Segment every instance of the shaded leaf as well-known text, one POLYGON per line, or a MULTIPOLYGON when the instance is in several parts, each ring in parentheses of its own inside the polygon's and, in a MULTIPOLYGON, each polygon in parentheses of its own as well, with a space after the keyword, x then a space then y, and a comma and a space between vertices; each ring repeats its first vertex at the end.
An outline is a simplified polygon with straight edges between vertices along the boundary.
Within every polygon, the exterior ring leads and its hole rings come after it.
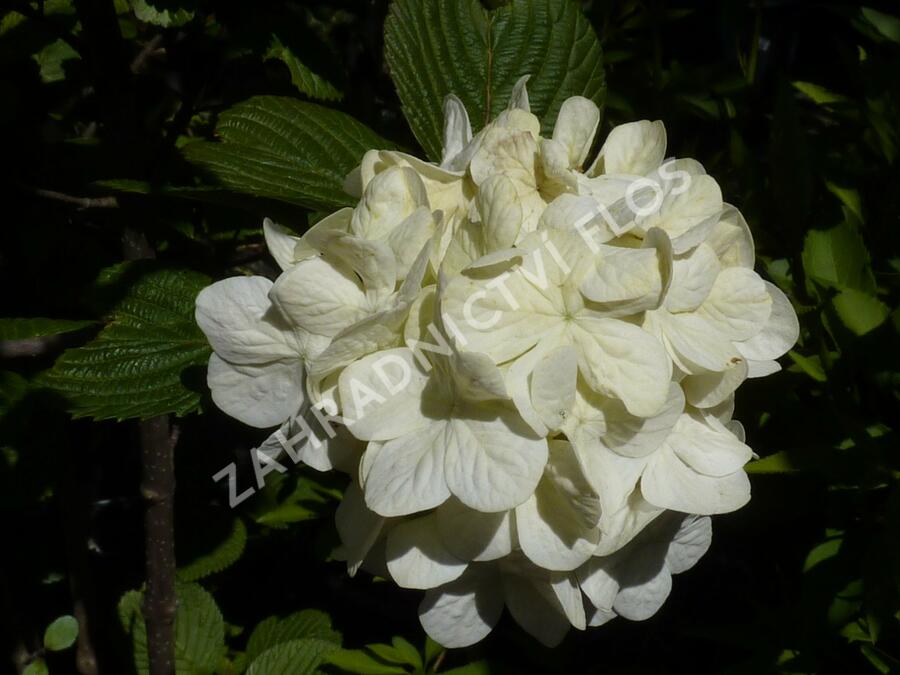
MULTIPOLYGON (((162 269, 148 272, 133 282, 113 309, 111 323, 92 341, 85 346, 65 351, 52 368, 39 378, 38 382, 66 396, 73 416, 100 419, 146 418, 167 413, 183 415, 198 409, 201 397, 199 391, 188 388, 182 380, 184 371, 191 367, 204 368, 210 352, 206 339, 194 321, 194 301, 200 290, 211 282, 208 277, 193 271, 162 269)), ((144 268, 134 266, 135 273, 144 268)))
POLYGON ((340 648, 333 642, 316 638, 308 638, 282 643, 267 650, 251 663, 245 675, 313 675, 329 654, 340 648))
POLYGON ((603 105, 605 88, 600 45, 592 27, 575 2, 568 0, 514 0, 493 11, 485 10, 478 0, 394 0, 385 24, 385 55, 407 119, 416 137, 432 160, 440 160, 443 128, 442 101, 447 94, 454 93, 465 103, 475 132, 506 107, 513 85, 521 76, 529 74, 528 91, 532 111, 541 119, 544 132, 551 131, 563 100, 574 95, 582 95, 603 105))
POLYGON ((326 613, 308 608, 283 618, 275 617, 269 617, 258 624, 248 640, 246 652, 248 661, 252 661, 269 649, 277 645, 294 640, 309 638, 314 638, 330 642, 340 646, 341 640, 341 634, 332 628, 330 618, 326 613))
POLYGON ((261 96, 247 100, 222 113, 216 130, 221 142, 202 141, 187 144, 182 150, 188 160, 207 172, 221 185, 234 191, 283 201, 313 209, 330 209, 353 204, 353 199, 342 190, 345 176, 357 166, 366 150, 390 148, 394 146, 362 124, 346 114, 317 105, 283 97, 261 96))

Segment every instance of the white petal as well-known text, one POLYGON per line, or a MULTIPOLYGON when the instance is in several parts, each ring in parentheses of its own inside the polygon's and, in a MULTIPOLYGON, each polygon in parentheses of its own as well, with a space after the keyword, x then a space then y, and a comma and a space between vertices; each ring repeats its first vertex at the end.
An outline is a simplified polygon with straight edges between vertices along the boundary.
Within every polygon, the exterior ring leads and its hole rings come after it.
POLYGON ((470 508, 452 496, 436 509, 437 527, 445 546, 458 558, 465 561, 488 561, 501 558, 509 554, 513 547, 513 537, 511 512, 484 513, 470 508))
POLYGON ((668 384, 671 377, 671 363, 662 344, 655 338, 637 326, 614 319, 598 319, 579 317, 577 321, 580 330, 572 334, 580 349, 579 370, 592 388, 604 394, 620 398, 630 413, 641 416, 649 416, 659 413, 668 398, 668 384))
POLYGON ((611 611, 617 594, 619 590, 619 582, 611 572, 614 567, 615 557, 594 557, 587 562, 577 571, 577 575, 581 589, 596 609, 611 611))
POLYGON ((748 362, 741 360, 732 367, 718 373, 713 372, 690 375, 684 378, 681 383, 688 403, 698 408, 710 408, 718 405, 727 399, 748 376, 748 362))
POLYGON ((708 550, 712 540, 711 520, 707 517, 691 516, 686 516, 682 521, 666 555, 666 564, 672 574, 677 574, 692 568, 708 550))
POLYGON ((663 282, 659 252, 654 248, 633 249, 609 246, 601 246, 594 268, 579 288, 587 298, 598 303, 604 303, 604 309, 620 317, 658 307, 663 286, 663 282))
POLYGON ((571 347, 565 346, 554 349, 537 363, 532 374, 531 383, 531 402, 544 425, 549 429, 557 430, 562 426, 567 414, 572 408, 574 404, 577 376, 578 359, 576 351, 571 347))
POLYGON ((446 449, 445 471, 447 484, 454 495, 467 505, 480 511, 493 512, 511 509, 525 501, 533 492, 539 481, 548 456, 547 442, 543 439, 537 438, 517 415, 497 406, 482 404, 477 410, 470 406, 447 424, 443 442, 446 449))
POLYGON ((585 522, 584 511, 592 507, 577 502, 590 502, 596 511, 599 500, 578 467, 572 467, 578 462, 568 461, 558 466, 555 478, 545 476, 532 496, 516 509, 516 525, 520 546, 527 557, 538 566, 546 569, 564 571, 574 570, 591 557, 596 546, 599 534, 594 522, 585 522))
POLYGON ((363 480, 367 505, 376 512, 386 517, 407 515, 439 506, 451 495, 445 477, 444 461, 445 453, 445 424, 436 422, 421 430, 384 443, 370 443, 365 453, 363 462, 366 472, 363 480))
MULTIPOLYGON (((614 612, 630 620, 639 621, 649 619, 660 609, 671 592, 672 584, 672 575, 666 567, 660 560, 660 565, 655 570, 648 565, 643 576, 633 570, 629 576, 628 580, 623 582, 613 605, 614 612)), ((640 556, 636 555, 636 562, 640 562, 640 556)))
POLYGON ((489 178, 481 185, 475 199, 475 206, 479 213, 484 231, 484 254, 512 247, 519 233, 522 221, 522 208, 519 202, 515 187, 511 180, 501 174, 489 178))
POLYGON ((272 286, 271 282, 263 277, 234 277, 217 282, 203 289, 196 299, 195 318, 217 355, 235 364, 257 364, 266 363, 279 359, 295 359, 299 356, 296 347, 292 346, 289 331, 268 318, 271 313, 271 305, 267 295, 272 286))
POLYGON ((723 477, 740 470, 752 457, 752 450, 724 428, 715 429, 700 422, 689 415, 682 415, 665 443, 682 461, 697 472, 708 476, 723 477))
POLYGON ((603 437, 604 444, 618 454, 628 457, 643 457, 655 451, 663 442, 677 422, 684 408, 685 400, 681 388, 676 384, 670 382, 665 406, 656 416, 643 418, 631 415, 619 401, 609 399, 604 408, 606 423, 606 432, 603 437))
POLYGON ((706 515, 731 512, 740 508, 748 502, 750 497, 750 484, 745 472, 741 470, 724 477, 711 477, 700 474, 688 466, 672 452, 660 452, 653 456, 641 479, 641 488, 644 495, 649 502, 659 507, 687 513, 706 515))
MULTIPOLYGON (((640 217, 641 227, 647 230, 653 227, 661 227, 672 239, 673 249, 676 254, 683 253, 697 245, 717 223, 723 206, 721 191, 715 180, 705 175, 689 176, 685 174, 681 177, 681 181, 663 179, 666 193, 657 212, 640 217)), ((674 174, 682 170, 676 162, 663 164, 664 174, 674 174)))
POLYGON ((396 583, 403 588, 430 589, 450 582, 461 576, 468 565, 454 556, 444 546, 438 533, 435 515, 430 515, 401 523, 389 531, 386 541, 386 558, 388 570, 396 583))
POLYGON ((530 105, 527 90, 527 83, 531 75, 523 75, 515 82, 511 92, 507 110, 511 110, 518 109, 526 112, 530 112, 530 105))
POLYGON ((356 482, 349 484, 337 509, 335 517, 336 525, 342 544, 340 554, 347 562, 350 575, 354 575, 368 554, 381 532, 384 523, 384 519, 366 506, 361 489, 356 482))
POLYGON ((663 337, 679 367, 689 373, 701 373, 705 371, 720 372, 734 369, 743 363, 743 359, 727 336, 721 333, 716 326, 698 313, 686 313, 670 314, 666 311, 645 316, 645 326, 652 331, 653 327, 646 322, 659 320, 663 337))
POLYGON ((365 292, 355 274, 343 265, 317 257, 302 261, 280 276, 268 294, 273 304, 296 325, 314 334, 332 337, 367 314, 365 292))
POLYGON ((571 626, 563 607, 548 583, 514 576, 503 576, 504 592, 507 607, 515 620, 524 630, 536 638, 547 647, 558 646, 571 626))
POLYGON ((551 579, 551 587, 569 622, 578 630, 584 630, 586 626, 586 619, 582 594, 575 577, 571 574, 552 574, 551 579))
POLYGON ((702 243, 689 253, 678 257, 674 261, 673 278, 671 286, 665 300, 665 308, 671 312, 689 312, 697 309, 709 294, 719 274, 720 264, 713 249, 704 243, 702 243))
MULTIPOLYGON (((747 360, 748 367, 747 378, 750 379, 764 377, 781 371, 781 366, 777 361, 771 360, 758 361, 754 360, 747 360)), ((738 346, 740 350, 740 342, 738 346)))
POLYGON ((390 232, 386 239, 396 257, 398 270, 397 279, 405 279, 420 252, 433 235, 436 229, 434 216, 428 207, 419 207, 390 232))
POLYGON ((429 205, 428 195, 422 180, 415 170, 406 166, 392 166, 375 175, 366 187, 363 199, 354 211, 351 223, 351 233, 366 239, 379 239, 387 236, 396 227, 419 207, 429 205))
POLYGON ((781 356, 793 347, 799 336, 799 324, 797 316, 790 302, 783 292, 771 283, 765 281, 765 287, 772 301, 771 313, 762 330, 751 338, 736 344, 737 348, 745 358, 760 361, 765 361, 775 359, 781 356))
POLYGON ((455 352, 452 356, 450 362, 455 385, 456 396, 461 399, 472 402, 499 400, 503 400, 508 398, 504 376, 488 355, 472 352, 455 352))
POLYGON ((339 378, 339 393, 343 408, 342 412, 352 433, 361 440, 387 440, 397 438, 428 426, 430 421, 423 411, 423 394, 428 384, 428 376, 409 349, 399 348, 372 353, 344 369, 339 378))
POLYGON ((643 120, 618 126, 611 130, 590 172, 593 176, 600 173, 611 174, 627 174, 643 176, 656 169, 662 162, 665 156, 667 142, 665 128, 661 121, 652 122, 643 120))
POLYGON ((281 424, 297 411, 303 401, 303 366, 299 360, 287 361, 278 361, 263 365, 237 365, 229 363, 214 353, 210 357, 207 378, 213 400, 218 407, 229 415, 250 426, 265 428, 281 424))
POLYGON ((580 96, 573 96, 564 101, 559 112, 552 136, 553 140, 562 143, 568 152, 569 166, 573 168, 580 169, 583 164, 592 144, 594 136, 600 120, 600 112, 598 106, 588 99, 580 96))
POLYGON ((746 340, 757 334, 767 322, 772 311, 773 299, 761 278, 752 270, 740 267, 731 267, 723 270, 716 279, 708 296, 697 312, 705 318, 720 332, 733 340, 746 340))
POLYGON ((729 204, 724 204, 724 209, 720 220, 707 236, 706 243, 712 246, 722 266, 727 267, 738 266, 752 269, 754 265, 754 244, 751 232, 744 218, 736 208, 729 204))
POLYGON ((447 648, 467 647, 478 642, 488 635, 498 621, 504 606, 502 587, 493 576, 472 570, 452 583, 427 592, 419 607, 420 622, 428 635, 437 642, 447 648))
POLYGON ((472 130, 466 108, 459 98, 452 94, 445 96, 443 107, 444 120, 443 139, 443 150, 441 168, 450 168, 454 159, 472 139, 472 130))
POLYGON ((301 238, 291 234, 289 229, 275 223, 270 218, 264 218, 263 225, 264 236, 268 250, 282 270, 286 270, 295 263, 294 250, 301 238))

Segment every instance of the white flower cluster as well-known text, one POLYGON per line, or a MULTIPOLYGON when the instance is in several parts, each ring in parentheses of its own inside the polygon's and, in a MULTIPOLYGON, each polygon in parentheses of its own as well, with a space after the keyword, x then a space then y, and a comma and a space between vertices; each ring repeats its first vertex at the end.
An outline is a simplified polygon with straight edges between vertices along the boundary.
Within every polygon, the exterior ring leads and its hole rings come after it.
POLYGON ((770 374, 798 336, 797 318, 784 294, 755 274, 752 235, 738 210, 723 202, 719 186, 694 159, 667 160, 663 123, 642 121, 613 128, 592 164, 583 170, 601 115, 592 101, 576 96, 563 103, 551 138, 541 138, 539 121, 530 111, 523 77, 507 109, 473 138, 464 106, 452 95, 445 103, 444 156, 439 166, 395 151, 370 151, 346 183, 359 205, 331 214, 299 238, 267 220, 266 242, 283 272, 274 283, 260 277, 228 278, 204 290, 197 299, 197 319, 214 349, 207 374, 214 401, 226 413, 254 427, 280 427, 264 448, 281 450, 319 470, 344 470, 353 477, 336 517, 351 574, 362 565, 406 588, 425 589, 419 616, 428 634, 448 648, 469 645, 488 635, 505 606, 520 625, 546 645, 558 644, 568 629, 601 624, 618 615, 638 621, 655 614, 669 593, 672 575, 690 568, 710 546, 710 515, 732 511, 747 503, 751 490, 743 466, 752 456, 739 423, 731 419, 735 389, 747 378, 770 374))

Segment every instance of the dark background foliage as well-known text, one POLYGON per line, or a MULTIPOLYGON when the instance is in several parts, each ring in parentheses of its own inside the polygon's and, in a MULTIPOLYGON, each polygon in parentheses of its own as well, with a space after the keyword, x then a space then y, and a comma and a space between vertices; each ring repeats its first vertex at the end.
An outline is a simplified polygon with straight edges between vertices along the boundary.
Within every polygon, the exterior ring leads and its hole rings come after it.
MULTIPOLYGON (((900 464, 896 434, 900 385, 898 282, 900 268, 900 20, 894 4, 779 0, 705 2, 595 1, 582 3, 603 47, 607 89, 603 131, 630 119, 663 119, 672 155, 697 157, 747 218, 756 239, 759 271, 787 291, 801 316, 802 339, 778 375, 746 383, 739 391, 736 414, 761 460, 752 464, 754 497, 747 508, 715 519, 713 548, 695 569, 676 578, 672 596, 656 617, 639 624, 621 620, 582 634, 573 632, 558 650, 544 650, 506 618, 483 645, 444 657, 439 671, 482 660, 496 673, 799 673, 900 672, 900 464)), ((51 0, 5 3, 0 13, 0 183, 5 194, 0 243, 2 315, 92 321, 22 342, 0 323, 0 517, 3 535, 0 559, 0 672, 37 654, 46 624, 84 602, 101 672, 122 673, 132 669, 132 640, 123 632, 116 609, 120 596, 145 580, 136 423, 76 419, 52 368, 61 351, 92 339, 126 292, 122 276, 108 271, 123 259, 122 237, 143 233, 158 255, 153 269, 188 268, 215 278, 241 273, 275 274, 258 229, 264 215, 302 231, 319 214, 282 201, 197 187, 215 182, 180 151, 190 139, 212 139, 219 113, 256 94, 310 98, 350 114, 393 143, 417 152, 382 55, 386 0, 237 3, 51 0)), ((328 559, 336 543, 332 515, 344 483, 301 469, 276 478, 232 514, 224 487, 210 476, 260 442, 261 434, 226 417, 209 402, 201 364, 176 373, 185 399, 205 412, 178 419, 176 529, 179 566, 195 560, 216 567, 199 575, 224 615, 229 652, 218 672, 237 672, 248 634, 265 617, 315 607, 328 613, 348 648, 404 637, 419 648, 425 640, 414 614, 419 595, 367 577, 347 578, 343 564, 328 559)), ((44 654, 52 673, 75 672, 73 651, 44 654)))

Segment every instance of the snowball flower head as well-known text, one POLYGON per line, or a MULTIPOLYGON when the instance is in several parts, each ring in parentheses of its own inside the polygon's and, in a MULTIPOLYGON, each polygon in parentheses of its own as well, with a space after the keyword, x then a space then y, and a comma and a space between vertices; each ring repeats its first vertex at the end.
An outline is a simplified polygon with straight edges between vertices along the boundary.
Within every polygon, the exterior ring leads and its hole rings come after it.
POLYGON ((506 607, 515 621, 544 644, 557 644, 569 629, 601 625, 615 617, 644 620, 661 608, 676 574, 692 568, 711 544, 710 516, 739 509, 751 498, 744 466, 753 454, 732 414, 735 390, 747 379, 771 374, 798 337, 797 317, 783 292, 754 273, 754 248, 749 228, 738 210, 724 202, 719 186, 694 159, 666 159, 667 139, 662 122, 639 121, 613 128, 589 164, 601 113, 591 101, 577 96, 563 102, 551 138, 542 138, 522 79, 514 88, 508 109, 474 135, 464 106, 452 95, 445 102, 444 156, 436 164, 396 151, 371 150, 345 183, 359 203, 324 218, 300 237, 267 219, 265 239, 282 272, 276 280, 240 276, 214 283, 197 298, 197 320, 213 347, 207 376, 215 403, 228 414, 255 427, 275 429, 259 450, 271 462, 285 456, 323 471, 337 468, 351 477, 335 519, 350 574, 362 567, 424 592, 419 618, 428 634, 449 648, 470 645, 486 637, 506 607))

